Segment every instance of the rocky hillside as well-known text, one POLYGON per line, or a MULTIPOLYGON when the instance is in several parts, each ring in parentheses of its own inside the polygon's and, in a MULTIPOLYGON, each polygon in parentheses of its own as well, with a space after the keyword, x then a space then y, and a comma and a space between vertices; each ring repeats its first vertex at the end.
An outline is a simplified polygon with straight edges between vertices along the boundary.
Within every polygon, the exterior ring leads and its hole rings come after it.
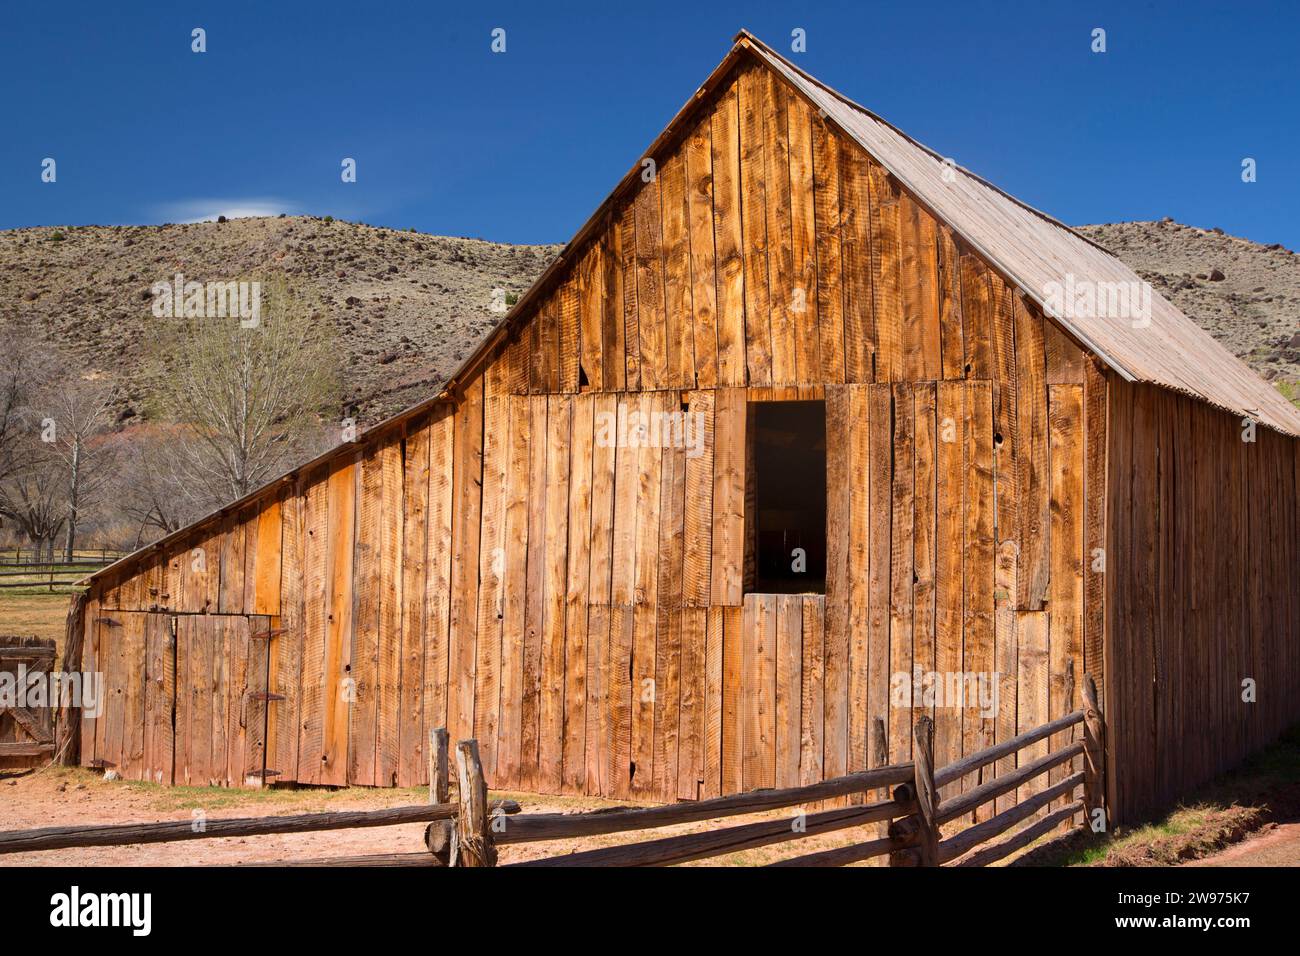
POLYGON ((492 310, 494 288, 516 296, 527 288, 559 250, 554 246, 514 246, 464 238, 439 237, 312 217, 283 217, 155 226, 44 227, 0 232, 0 314, 6 327, 15 319, 29 324, 77 356, 87 369, 111 375, 120 386, 119 415, 124 423, 146 412, 155 366, 151 344, 165 320, 153 316, 151 286, 182 272, 187 281, 230 281, 267 267, 282 269, 294 284, 308 288, 321 303, 321 321, 332 323, 341 350, 347 401, 362 422, 372 423, 427 396, 432 387, 450 375, 501 315, 492 310))
MULTIPOLYGON (((231 280, 264 267, 277 267, 314 292, 321 304, 321 321, 333 324, 340 346, 347 400, 363 422, 373 422, 422 398, 457 367, 500 315, 492 310, 493 289, 522 293, 558 251, 559 246, 513 246, 472 239, 439 237, 311 217, 281 217, 183 225, 54 227, 0 231, 0 320, 26 322, 73 353, 90 370, 111 376, 119 384, 119 416, 123 423, 139 418, 147 408, 154 371, 152 343, 161 321, 152 315, 152 285, 183 271, 188 281, 231 280)), ((1168 221, 1087 225, 1080 230, 1116 253, 1237 355, 1286 390, 1300 382, 1300 258, 1290 251, 1168 221)))
POLYGON ((1243 238, 1227 235, 1221 229, 1199 229, 1166 219, 1158 222, 1127 222, 1079 227, 1079 231, 1110 250, 1226 347, 1295 400, 1300 379, 1300 255, 1277 244, 1264 246, 1243 238))

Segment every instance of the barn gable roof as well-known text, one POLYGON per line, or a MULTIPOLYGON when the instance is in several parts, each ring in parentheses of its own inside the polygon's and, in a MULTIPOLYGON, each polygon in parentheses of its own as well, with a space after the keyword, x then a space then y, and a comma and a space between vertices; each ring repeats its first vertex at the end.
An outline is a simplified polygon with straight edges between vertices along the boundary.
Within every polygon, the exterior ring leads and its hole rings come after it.
POLYGON ((1300 436, 1300 411, 1158 292, 1151 290, 1150 317, 1075 317, 1049 306, 1061 301, 1052 295, 1071 287, 1109 290, 1150 289, 1134 271, 1109 252, 1058 221, 1016 199, 917 142, 860 105, 816 80, 745 31, 736 38, 887 169, 900 183, 1066 329, 1124 378, 1160 385, 1255 419, 1291 436, 1300 436))
MULTIPOLYGON (((1087 348, 1125 379, 1160 385, 1254 419, 1285 434, 1300 437, 1300 411, 1162 296, 1152 289, 1150 324, 1137 327, 1128 319, 1056 316, 1048 299, 1051 284, 1084 281, 1130 286, 1144 281, 1105 248, 921 144, 870 111, 812 77, 743 29, 728 53, 641 156, 656 156, 678 138, 700 107, 743 57, 755 59, 770 69, 889 172, 909 192, 1087 348)), ((360 445, 439 405, 455 401, 465 383, 473 379, 507 336, 534 317, 536 304, 557 281, 563 278, 616 204, 641 184, 640 157, 555 259, 434 395, 371 427, 353 443, 339 445, 242 498, 87 577, 86 582, 109 575, 141 556, 188 536, 199 527, 276 492, 287 481, 356 450, 360 445)))

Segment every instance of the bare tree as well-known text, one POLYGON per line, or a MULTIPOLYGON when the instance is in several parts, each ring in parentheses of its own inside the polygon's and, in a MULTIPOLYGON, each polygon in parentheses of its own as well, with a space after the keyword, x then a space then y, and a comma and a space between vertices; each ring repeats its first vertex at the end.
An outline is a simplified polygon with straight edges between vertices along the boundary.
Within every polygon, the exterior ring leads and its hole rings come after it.
POLYGON ((259 487, 321 446, 321 415, 338 400, 337 350, 314 302, 292 288, 282 273, 261 278, 261 314, 256 326, 246 327, 236 318, 160 319, 171 326, 164 334, 161 404, 170 419, 183 427, 171 451, 170 466, 188 497, 206 508, 228 503, 259 487))
POLYGON ((33 422, 34 427, 19 430, 19 440, 15 442, 16 466, 0 485, 0 514, 12 520, 35 545, 38 556, 45 555, 53 562, 54 543, 67 518, 66 499, 66 483, 63 462, 54 450, 52 441, 43 441, 39 422, 33 422))
POLYGON ((30 436, 31 420, 30 407, 35 397, 52 378, 54 365, 49 348, 43 344, 22 325, 6 328, 4 348, 0 352, 0 482, 23 465, 23 456, 20 450, 30 436))
POLYGON ((79 519, 85 510, 95 505, 110 478, 115 447, 105 439, 105 432, 112 423, 111 408, 112 388, 107 382, 75 374, 69 369, 47 386, 42 396, 42 403, 48 412, 45 421, 52 423, 54 452, 62 460, 66 484, 65 561, 72 562, 79 519))
POLYGON ((146 543, 147 539, 165 536, 185 526, 202 514, 201 508, 185 491, 182 478, 174 466, 178 427, 161 425, 124 433, 116 437, 117 451, 116 484, 113 495, 116 508, 136 525, 135 548, 146 543))

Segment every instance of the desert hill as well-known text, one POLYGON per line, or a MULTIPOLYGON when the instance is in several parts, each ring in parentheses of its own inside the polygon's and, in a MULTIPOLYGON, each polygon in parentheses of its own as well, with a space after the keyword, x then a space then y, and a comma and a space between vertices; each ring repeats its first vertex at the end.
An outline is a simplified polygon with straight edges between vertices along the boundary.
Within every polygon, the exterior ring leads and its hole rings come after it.
POLYGON ((501 315, 492 309, 494 288, 516 296, 527 288, 559 250, 552 246, 515 246, 465 238, 439 237, 314 217, 282 217, 154 226, 44 227, 0 232, 0 317, 24 321, 77 356, 86 369, 108 374, 119 384, 119 415, 123 424, 145 413, 156 368, 153 340, 164 320, 153 316, 151 286, 182 272, 187 281, 230 281, 270 267, 283 270, 294 284, 306 287, 320 303, 320 321, 331 323, 342 351, 345 399, 362 422, 373 422, 418 401, 454 371, 501 315))
MULTIPOLYGON (((321 305, 320 321, 331 323, 341 348, 347 404, 362 422, 372 423, 422 398, 456 368, 501 315, 492 308, 494 288, 516 296, 525 290, 559 251, 560 246, 516 246, 466 238, 441 237, 313 217, 283 217, 154 226, 46 227, 0 231, 0 320, 26 323, 76 356, 87 370, 110 376, 118 386, 117 413, 123 426, 145 414, 157 368, 152 359, 159 320, 151 313, 152 285, 181 271, 189 281, 232 280, 266 267, 277 267, 314 293, 321 305)), ((1166 220, 1083 226, 1080 230, 1114 252, 1238 356, 1291 394, 1300 380, 1300 257, 1288 250, 1166 220)))
POLYGON ((1078 227, 1079 231, 1110 250, 1211 335, 1265 378, 1277 384, 1295 400, 1295 384, 1300 381, 1300 255, 1276 244, 1266 246, 1213 229, 1195 228, 1168 219, 1156 222, 1126 222, 1078 227))

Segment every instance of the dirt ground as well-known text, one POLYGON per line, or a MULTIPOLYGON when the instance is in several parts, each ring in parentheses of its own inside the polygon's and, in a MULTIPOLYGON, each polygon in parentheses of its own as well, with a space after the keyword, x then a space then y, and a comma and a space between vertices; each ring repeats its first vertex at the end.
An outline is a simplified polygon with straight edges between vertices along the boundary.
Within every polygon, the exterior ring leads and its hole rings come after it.
POLYGON ((1215 867, 1300 867, 1300 821, 1268 826, 1239 843, 1219 853, 1184 865, 1215 867))
MULTIPOLYGON (((98 771, 53 767, 38 772, 0 777, 0 831, 77 824, 85 825, 192 819, 200 811, 209 819, 396 807, 426 802, 428 791, 360 788, 251 791, 215 788, 165 787, 139 782, 105 781, 98 771)), ((424 823, 383 827, 238 838, 207 839, 137 846, 81 848, 0 856, 0 866, 156 866, 233 865, 423 851, 424 823)), ((662 828, 651 831, 499 847, 499 864, 763 820, 791 818, 798 808, 662 828)), ((750 866, 877 838, 877 823, 862 827, 719 857, 689 865, 750 866)), ((570 812, 620 805, 603 800, 495 792, 490 796, 515 799, 525 813, 570 812)))

